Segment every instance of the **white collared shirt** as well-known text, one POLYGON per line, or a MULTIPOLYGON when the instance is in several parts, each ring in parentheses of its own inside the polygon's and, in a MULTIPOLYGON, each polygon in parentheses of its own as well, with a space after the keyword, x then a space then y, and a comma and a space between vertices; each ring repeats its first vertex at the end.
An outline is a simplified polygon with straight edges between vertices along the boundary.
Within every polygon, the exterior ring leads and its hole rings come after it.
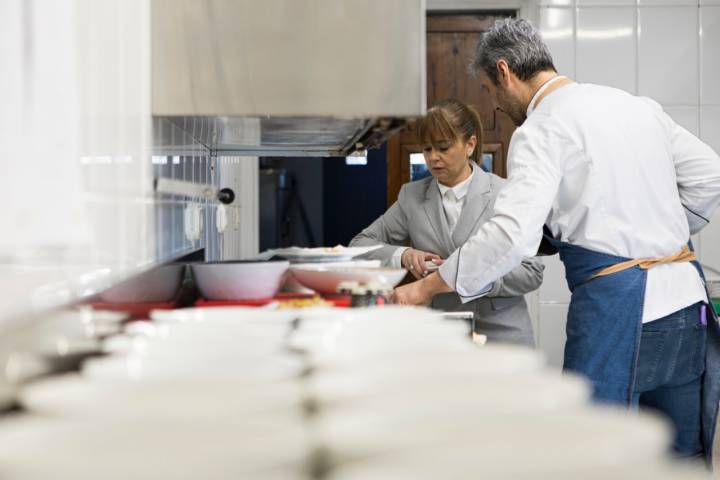
POLYGON ((465 202, 465 198, 468 192, 474 173, 474 167, 470 163, 471 173, 469 177, 453 187, 446 186, 439 182, 437 184, 441 194, 443 207, 450 231, 452 234, 460 216, 465 202))
MULTIPOLYGON (((657 103, 613 88, 589 84, 570 84, 548 94, 511 138, 508 159, 509 180, 495 202, 495 215, 441 266, 440 275, 467 301, 477 297, 485 286, 504 275, 526 258, 534 255, 542 237, 542 227, 546 223, 557 239, 593 250, 629 258, 658 258, 676 253, 689 239, 705 222, 696 220, 710 217, 720 203, 720 158, 712 149, 674 122, 657 103)), ((660 318, 706 298, 702 280, 689 262, 656 266, 648 271, 643 314, 643 322, 660 318)))
MULTIPOLYGON (((471 182, 475 173, 475 168, 470 161, 471 173, 469 177, 453 187, 450 187, 437 182, 442 198, 443 208, 451 234, 454 229, 460 217, 471 182)), ((403 253, 409 247, 400 247, 394 251, 390 261, 391 268, 403 268, 401 258, 403 253)))

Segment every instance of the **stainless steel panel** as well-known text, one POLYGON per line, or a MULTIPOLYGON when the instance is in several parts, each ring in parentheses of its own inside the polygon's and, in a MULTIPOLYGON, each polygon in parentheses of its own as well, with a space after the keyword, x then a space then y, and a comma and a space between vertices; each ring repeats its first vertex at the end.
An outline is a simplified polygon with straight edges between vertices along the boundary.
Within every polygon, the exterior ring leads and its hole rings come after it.
POLYGON ((218 155, 240 153, 244 156, 325 156, 344 155, 356 148, 361 149, 376 146, 383 141, 385 135, 403 124, 402 120, 341 119, 326 117, 165 117, 163 118, 218 155))
POLYGON ((152 109, 155 116, 285 116, 353 118, 412 117, 425 113, 425 0, 152 0, 152 44, 153 68, 152 109))

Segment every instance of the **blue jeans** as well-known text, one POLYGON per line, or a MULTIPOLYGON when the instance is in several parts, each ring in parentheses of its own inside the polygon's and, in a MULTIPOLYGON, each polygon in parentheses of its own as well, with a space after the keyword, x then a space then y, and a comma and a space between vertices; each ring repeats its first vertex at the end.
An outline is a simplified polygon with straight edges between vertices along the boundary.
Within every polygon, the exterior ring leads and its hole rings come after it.
POLYGON ((636 371, 633 405, 657 410, 668 417, 675 429, 674 451, 677 456, 689 458, 701 454, 703 450, 701 439, 701 404, 702 380, 705 367, 705 353, 706 327, 700 323, 700 304, 696 304, 665 317, 643 325, 636 371))

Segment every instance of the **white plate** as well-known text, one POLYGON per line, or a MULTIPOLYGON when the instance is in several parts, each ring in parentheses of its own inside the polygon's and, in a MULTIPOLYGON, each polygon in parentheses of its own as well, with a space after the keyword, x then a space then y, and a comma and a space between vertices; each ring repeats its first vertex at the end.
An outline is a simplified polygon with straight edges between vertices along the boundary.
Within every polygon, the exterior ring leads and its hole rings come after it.
MULTIPOLYGON (((381 268, 382 262, 379 260, 350 260, 352 261, 333 262, 322 265, 322 267, 329 269, 363 268, 381 268)), ((313 268, 319 266, 315 263, 295 263, 291 265, 291 269, 299 269, 308 267, 313 268)))
POLYGON ((327 267, 319 265, 314 266, 306 265, 301 267, 291 266, 291 272, 298 282, 307 287, 320 293, 327 294, 337 293, 339 284, 350 281, 362 284, 374 283, 392 290, 405 276, 407 272, 403 269, 373 268, 345 268, 327 267))
POLYGON ((378 245, 367 247, 346 247, 339 245, 334 247, 327 247, 307 248, 293 247, 269 250, 261 254, 258 258, 270 258, 274 256, 279 256, 293 262, 306 262, 310 263, 327 262, 349 261, 353 258, 383 247, 378 245))

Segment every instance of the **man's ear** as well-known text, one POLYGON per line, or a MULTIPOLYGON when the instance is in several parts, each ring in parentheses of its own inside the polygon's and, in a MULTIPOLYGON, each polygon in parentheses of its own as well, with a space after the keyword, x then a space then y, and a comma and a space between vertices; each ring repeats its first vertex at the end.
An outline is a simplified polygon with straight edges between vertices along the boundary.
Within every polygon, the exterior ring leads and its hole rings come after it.
POLYGON ((496 63, 497 75, 498 81, 500 85, 507 86, 510 79, 510 68, 505 59, 499 59, 496 63))

